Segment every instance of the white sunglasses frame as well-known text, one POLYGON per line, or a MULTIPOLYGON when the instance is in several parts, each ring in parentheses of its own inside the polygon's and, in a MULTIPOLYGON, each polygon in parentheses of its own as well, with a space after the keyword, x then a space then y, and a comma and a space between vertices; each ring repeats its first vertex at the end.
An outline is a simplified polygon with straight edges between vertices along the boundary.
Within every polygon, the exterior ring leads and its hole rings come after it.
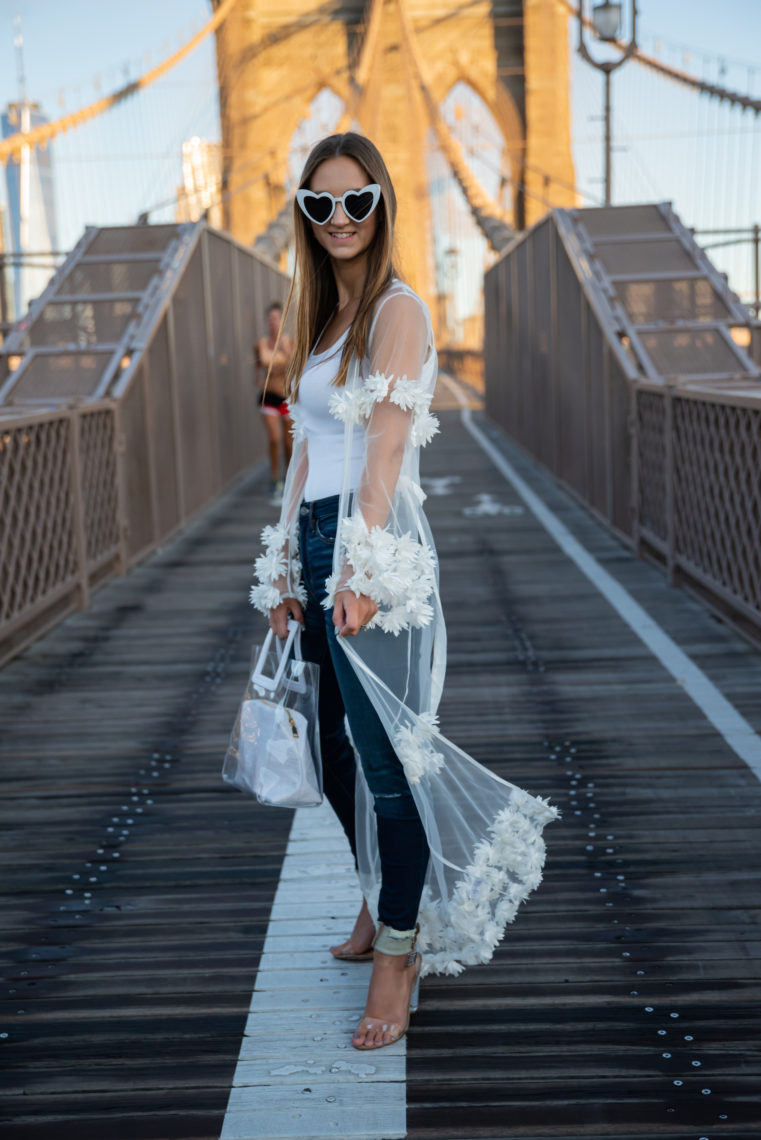
POLYGON ((318 193, 305 188, 297 190, 296 195, 298 204, 305 216, 313 223, 320 226, 327 225, 334 215, 336 206, 340 203, 347 218, 356 224, 360 224, 368 219, 376 208, 381 196, 381 188, 379 184, 373 183, 357 190, 351 189, 346 191, 338 198, 326 191, 318 193), (363 219, 358 219, 352 216, 346 208, 345 200, 348 195, 359 195, 370 191, 373 196, 373 204, 363 219), (332 202, 332 210, 324 222, 319 222, 312 218, 305 205, 306 196, 313 198, 329 198, 332 202))

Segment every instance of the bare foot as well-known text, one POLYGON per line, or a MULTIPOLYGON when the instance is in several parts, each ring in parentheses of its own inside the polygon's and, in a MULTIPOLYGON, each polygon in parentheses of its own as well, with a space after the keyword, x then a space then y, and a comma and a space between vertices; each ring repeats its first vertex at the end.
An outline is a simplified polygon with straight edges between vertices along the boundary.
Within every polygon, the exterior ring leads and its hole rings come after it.
POLYGON ((405 1031, 408 1021, 411 994, 419 971, 420 959, 418 954, 415 966, 407 966, 407 955, 389 955, 376 950, 373 962, 373 968, 364 1015, 352 1039, 352 1045, 357 1048, 371 1048, 390 1044, 402 1036, 405 1031))
POLYGON ((367 952, 371 949, 376 930, 365 900, 363 899, 362 906, 349 939, 339 945, 330 947, 331 954, 338 959, 344 958, 348 954, 362 954, 367 952))

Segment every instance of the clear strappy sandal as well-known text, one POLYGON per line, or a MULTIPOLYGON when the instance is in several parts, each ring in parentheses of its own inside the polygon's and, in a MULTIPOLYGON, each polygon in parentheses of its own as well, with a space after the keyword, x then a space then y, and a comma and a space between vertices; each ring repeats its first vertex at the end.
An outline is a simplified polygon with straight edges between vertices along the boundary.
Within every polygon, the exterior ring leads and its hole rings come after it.
POLYGON ((358 1027, 357 1033, 364 1027, 365 1031, 381 1028, 383 1032, 391 1035, 390 1041, 373 1044, 355 1044, 352 1039, 352 1046, 359 1051, 369 1051, 385 1047, 395 1043, 404 1037, 409 1028, 411 1014, 417 1011, 419 1002, 419 987, 422 964, 422 956, 415 948, 419 925, 414 930, 402 932, 380 925, 372 946, 383 953, 399 956, 406 955, 406 968, 415 970, 415 980, 410 995, 410 999, 405 1023, 402 1028, 396 1023, 387 1023, 378 1018, 363 1017, 358 1027))

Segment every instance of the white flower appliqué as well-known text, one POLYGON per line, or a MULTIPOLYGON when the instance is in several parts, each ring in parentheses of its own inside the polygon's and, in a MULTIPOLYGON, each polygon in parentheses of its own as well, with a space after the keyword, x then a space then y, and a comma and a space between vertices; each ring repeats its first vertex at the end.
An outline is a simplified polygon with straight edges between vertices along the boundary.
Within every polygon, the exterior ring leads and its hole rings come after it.
POLYGON ((395 381, 394 387, 389 397, 390 401, 398 406, 403 410, 411 410, 416 413, 427 411, 430 401, 430 397, 420 386, 417 382, 410 379, 405 375, 395 381))
POLYGON ((395 749, 402 763, 409 785, 418 785, 423 777, 433 775, 442 769, 445 757, 435 749, 436 717, 424 714, 397 730, 394 739, 395 749))
POLYGON ((499 812, 489 830, 491 836, 476 846, 472 861, 454 887, 449 899, 433 902, 427 892, 423 897, 420 913, 420 934, 418 943, 424 955, 423 974, 459 974, 465 966, 488 962, 504 933, 505 926, 513 920, 520 905, 541 882, 545 853, 542 828, 559 815, 558 810, 542 799, 515 788, 510 805, 499 812))
POLYGON ((387 399, 404 411, 411 411, 410 439, 413 446, 425 446, 439 430, 439 421, 429 410, 431 395, 422 388, 418 382, 410 379, 405 375, 395 380, 382 372, 378 371, 364 379, 359 387, 352 389, 344 388, 336 390, 331 394, 328 407, 331 415, 342 422, 353 425, 365 422, 371 415, 374 405, 387 399))
POLYGON ((427 445, 439 430, 439 421, 429 410, 431 395, 421 388, 418 383, 404 376, 396 381, 390 395, 389 399, 403 410, 412 410, 412 419, 410 433, 410 441, 414 447, 427 445))
POLYGON ((265 526, 260 537, 266 550, 255 560, 254 571, 258 581, 251 588, 249 597, 252 605, 258 610, 266 615, 286 597, 295 597, 305 605, 307 599, 301 578, 301 564, 298 558, 292 555, 289 560, 286 553, 289 542, 289 534, 284 526, 265 526))
POLYGON ((350 390, 345 387, 336 390, 330 395, 328 407, 329 412, 334 418, 350 425, 358 423, 363 416, 360 410, 361 392, 350 390))
POLYGON ((369 418, 375 403, 384 400, 388 394, 390 380, 386 375, 380 372, 376 372, 365 379, 358 393, 358 408, 363 418, 369 418))
POLYGON ((435 584, 435 556, 429 546, 415 540, 408 532, 397 536, 377 525, 368 530, 362 515, 342 519, 340 534, 345 559, 353 571, 350 577, 332 575, 326 580, 327 595, 323 604, 326 609, 332 608, 337 588, 352 590, 356 596, 367 595, 375 601, 379 608, 377 613, 365 628, 377 627, 397 635, 404 629, 425 627, 433 619, 433 609, 430 600, 435 584))
POLYGON ((304 424, 300 413, 294 403, 289 403, 289 413, 291 421, 290 431, 292 436, 294 446, 302 442, 306 439, 306 433, 304 424))
POLYGON ((426 446, 439 431, 439 421, 437 417, 428 411, 420 413, 416 413, 413 418, 410 437, 411 441, 414 446, 426 446))

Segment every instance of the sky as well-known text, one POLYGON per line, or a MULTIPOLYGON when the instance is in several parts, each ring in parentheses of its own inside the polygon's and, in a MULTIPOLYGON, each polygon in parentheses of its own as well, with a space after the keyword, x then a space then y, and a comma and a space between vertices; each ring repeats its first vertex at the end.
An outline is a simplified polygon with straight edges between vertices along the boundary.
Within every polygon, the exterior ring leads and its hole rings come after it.
MULTIPOLYGON (((194 134, 219 137, 213 34, 161 81, 88 124, 58 136, 52 143, 60 243, 66 249, 75 244, 86 224, 134 222, 142 209, 173 198, 181 176, 181 140, 194 134)), ((24 65, 27 96, 40 103, 44 115, 53 120, 119 88, 175 51, 206 23, 212 12, 206 0, 43 0, 0 0, 0 108, 18 97, 17 62, 14 44, 14 17, 20 14, 24 46, 24 65)), ((170 213, 150 220, 172 220, 170 213)))
MULTIPOLYGON (((732 225, 761 220, 761 169, 748 165, 761 157, 749 151, 760 120, 730 112, 722 118, 721 108, 671 85, 649 81, 638 65, 629 63, 614 76, 614 190, 621 200, 673 198, 689 225, 732 225), (688 136, 705 133, 707 143, 697 149, 688 136)), ((51 119, 82 106, 140 74, 187 40, 211 15, 206 0, 0 0, 0 108, 18 97, 13 20, 21 15, 27 92, 51 119)), ((102 117, 101 123, 64 135, 53 144, 61 243, 67 248, 78 239, 84 224, 118 220, 105 214, 119 210, 122 221, 133 221, 141 210, 170 199, 179 178, 179 139, 198 132, 208 138, 218 129, 214 81, 214 44, 212 36, 155 90, 102 117), (135 155, 152 156, 136 163, 135 155)), ((676 66, 761 96, 761 0, 639 0, 641 46, 676 66)), ((574 58, 572 66, 574 152, 580 189, 591 199, 601 194, 601 77, 574 58)))
MULTIPOLYGON (((13 17, 21 15, 26 51, 26 68, 30 95, 44 102, 51 112, 60 87, 81 85, 84 94, 95 75, 118 77, 126 61, 139 62, 146 52, 152 52, 154 62, 164 54, 164 45, 171 49, 207 19, 211 8, 206 0, 53 0, 0 0, 0 104, 16 96, 16 72, 13 45, 13 17)), ((644 40, 653 35, 664 41, 691 48, 696 57, 704 53, 756 64, 761 91, 761 2, 754 0, 639 0, 640 22, 644 40)))
MULTIPOLYGON (((726 236, 700 233, 713 228, 745 228, 761 221, 761 115, 740 111, 655 75, 637 62, 627 62, 613 74, 613 202, 670 201, 684 224, 697 230, 700 244, 728 240, 726 236)), ((638 42, 642 51, 676 68, 735 91, 761 98, 761 0, 639 0, 638 42)), ((573 146, 578 188, 585 196, 584 205, 603 195, 603 78, 573 51, 571 69, 573 146)), ((712 250, 709 255, 728 276, 732 287, 748 302, 752 295, 752 246, 748 243, 712 250)), ((576 27, 571 29, 574 47, 577 39, 576 27)))
POLYGON ((93 96, 93 79, 99 75, 104 81, 104 91, 111 90, 122 81, 125 64, 131 65, 134 71, 143 70, 146 53, 150 53, 154 64, 185 41, 210 17, 210 4, 202 0, 88 0, 0 0, 0 101, 3 105, 17 95, 16 62, 13 44, 15 16, 21 16, 28 92, 30 97, 40 101, 49 115, 53 114, 61 87, 74 96, 78 87, 85 103, 93 96))

